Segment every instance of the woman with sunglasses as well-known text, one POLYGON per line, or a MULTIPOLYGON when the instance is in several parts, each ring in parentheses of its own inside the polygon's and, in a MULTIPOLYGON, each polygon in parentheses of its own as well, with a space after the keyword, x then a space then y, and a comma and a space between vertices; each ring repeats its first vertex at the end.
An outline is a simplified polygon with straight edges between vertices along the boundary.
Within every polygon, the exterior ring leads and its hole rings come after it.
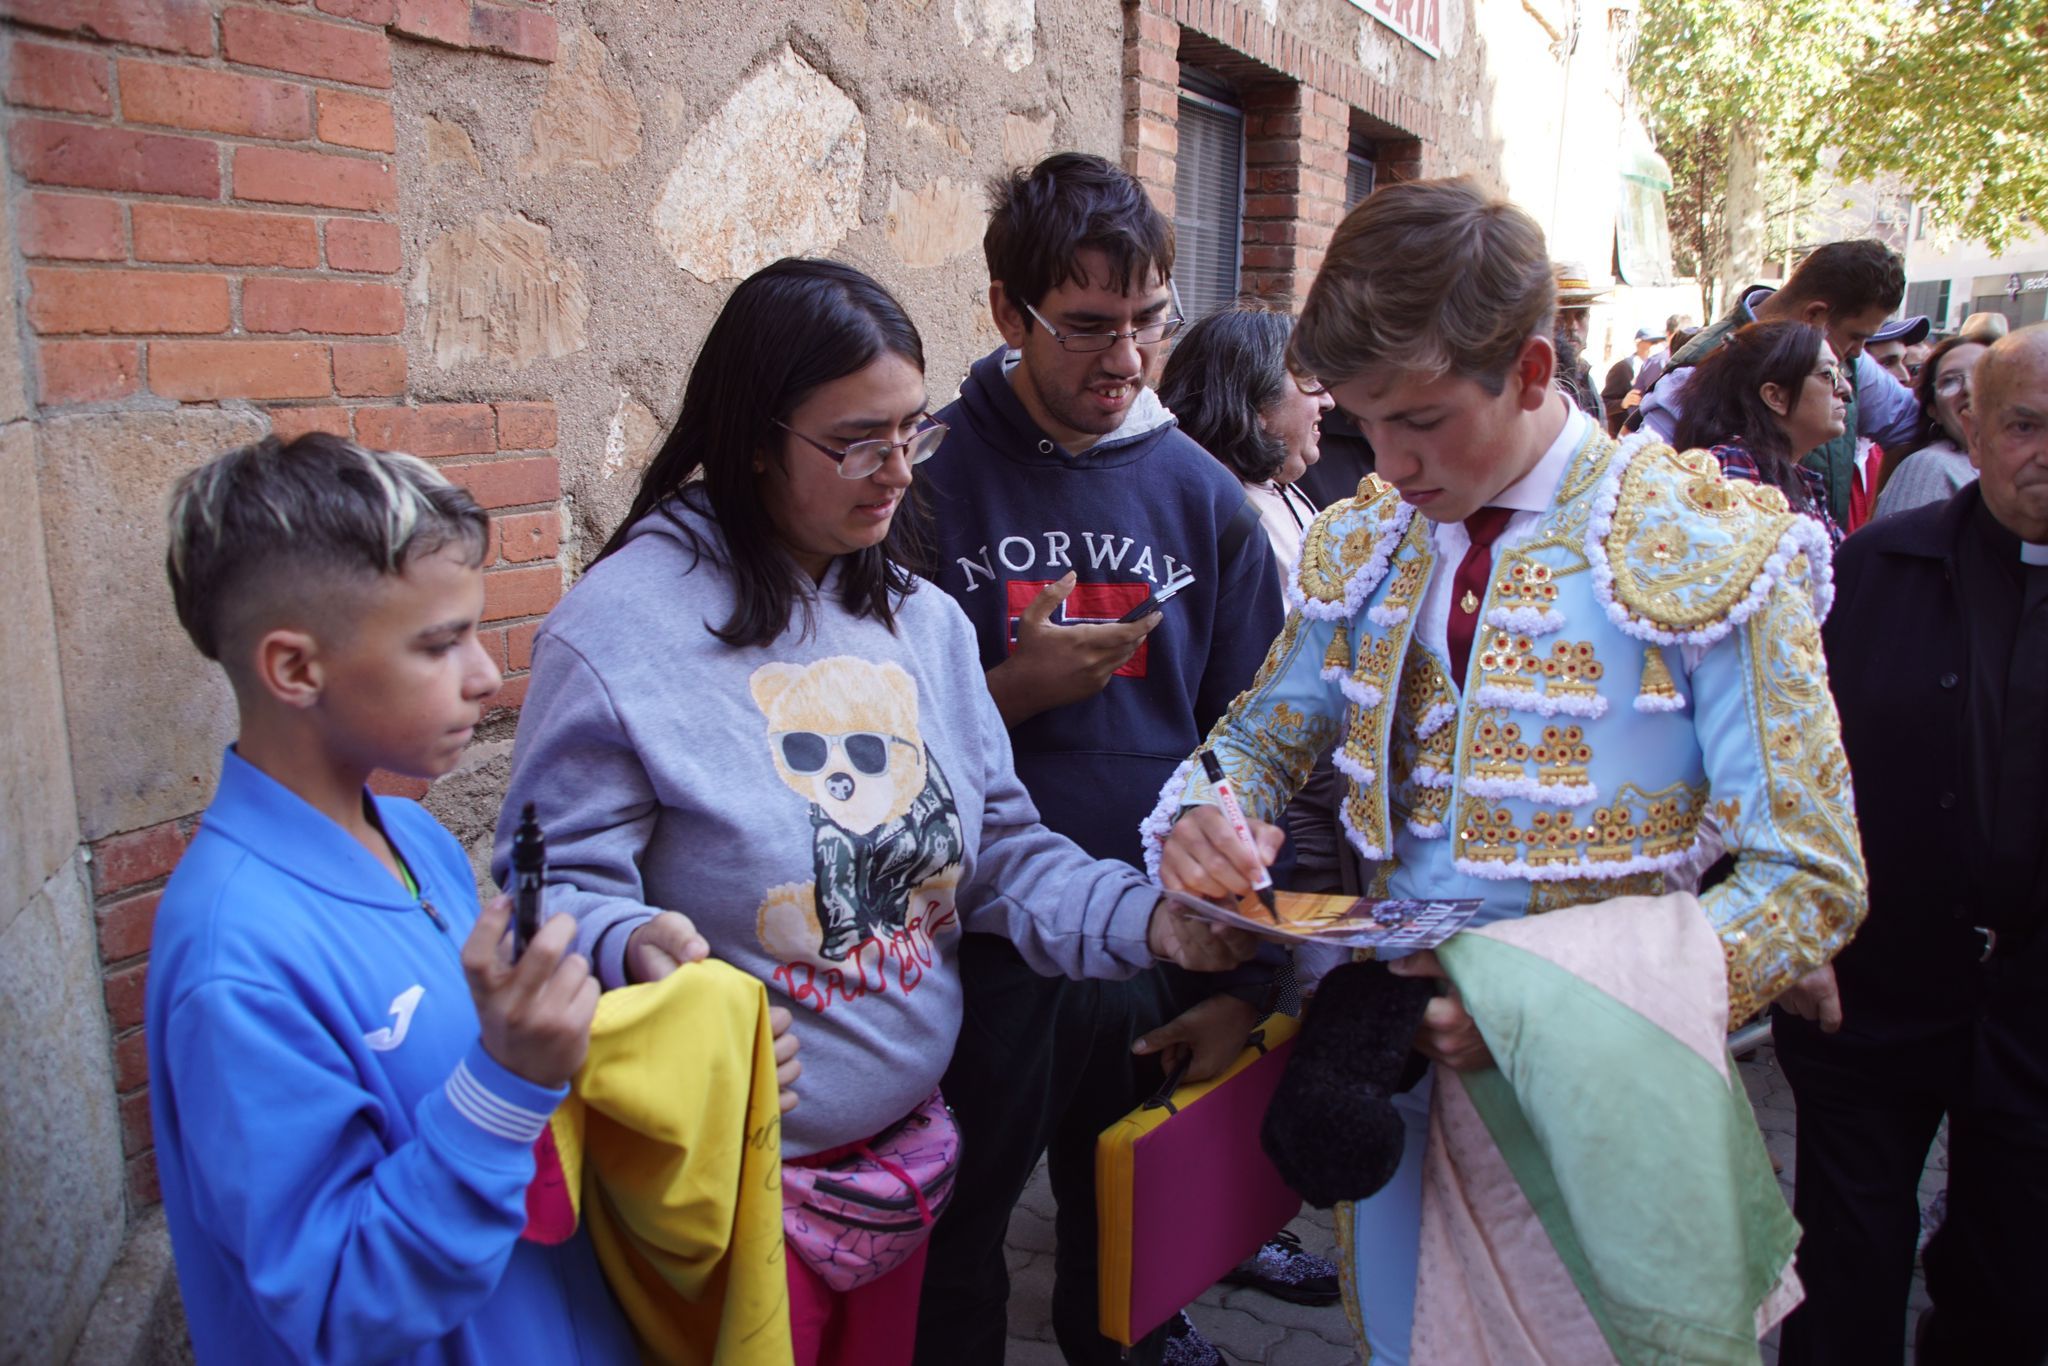
POLYGON ((1920 445, 1889 473, 1881 489, 1874 518, 1888 517, 1928 503, 1944 501, 1978 477, 1963 419, 1971 407, 1974 367, 1987 348, 1986 343, 1960 336, 1941 341, 1923 366, 1914 387, 1921 411, 1920 445))
POLYGON ((1730 477, 1772 485, 1784 494, 1792 509, 1820 523, 1837 545, 1844 534, 1828 512, 1824 477, 1801 462, 1805 456, 1843 433, 1851 385, 1820 327, 1789 320, 1748 324, 1730 335, 1726 343, 1699 363, 1686 389, 1686 404, 1671 441, 1675 449, 1707 449, 1730 477))
POLYGON ((794 1012, 805 1052, 801 1080, 784 1067, 783 1191, 791 1324, 799 1366, 909 1362, 928 1229, 950 1194, 958 1140, 937 1089, 961 1023, 957 944, 966 926, 1007 934, 1041 973, 1125 977, 1163 955, 1202 969, 1236 962, 1241 945, 1159 910, 1155 892, 1128 865, 1096 861, 1042 827, 1013 770, 1007 735, 981 676, 972 629, 948 597, 910 574, 897 520, 914 475, 947 432, 928 416, 921 338, 895 299, 861 272, 833 262, 789 259, 743 281, 714 322, 690 376, 677 425, 649 467, 623 526, 538 632, 496 854, 502 881, 517 813, 533 801, 549 845, 548 907, 578 916, 580 944, 608 988, 646 979, 708 950, 763 980, 773 1005, 794 1012), (816 1192, 829 1183, 867 1205, 835 1207, 816 1192))

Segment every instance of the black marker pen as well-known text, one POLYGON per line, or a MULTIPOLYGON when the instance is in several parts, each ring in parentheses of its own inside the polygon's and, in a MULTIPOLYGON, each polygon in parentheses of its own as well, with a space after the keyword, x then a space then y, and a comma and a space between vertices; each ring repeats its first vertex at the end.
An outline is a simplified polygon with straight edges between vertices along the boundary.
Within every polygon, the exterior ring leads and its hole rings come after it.
POLYGON ((539 929, 546 864, 545 837, 536 820, 535 804, 529 802, 524 805, 520 823, 515 832, 512 851, 514 913, 514 957, 515 963, 539 929))
POLYGON ((1250 851, 1257 866, 1253 879, 1253 887, 1258 899, 1276 923, 1280 923, 1277 913, 1274 886, 1240 804, 1213 751, 1204 750, 1201 755, 1203 770, 1215 794, 1219 808, 1243 846, 1250 851))

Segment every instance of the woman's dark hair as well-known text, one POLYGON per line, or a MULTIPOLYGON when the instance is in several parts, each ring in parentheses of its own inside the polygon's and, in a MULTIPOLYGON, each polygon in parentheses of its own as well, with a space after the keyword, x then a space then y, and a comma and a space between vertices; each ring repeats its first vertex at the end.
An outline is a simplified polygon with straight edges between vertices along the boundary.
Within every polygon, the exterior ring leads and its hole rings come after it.
POLYGON ((1920 409, 1920 424, 1915 450, 1938 439, 1954 439, 1940 426, 1935 387, 1941 363, 1947 354, 1963 345, 1988 345, 1979 339, 1960 335, 1942 341, 1932 350, 1923 364, 1913 389, 1920 409))
MULTIPOLYGON (((787 631, 796 605, 803 605, 805 631, 811 629, 811 581, 783 548, 762 495, 756 460, 782 460, 782 423, 820 386, 858 372, 885 353, 905 359, 924 371, 921 336, 897 300, 879 284, 855 268, 823 259, 783 258, 744 280, 726 301, 694 362, 675 426, 645 472, 633 505, 597 559, 619 550, 639 520, 657 510, 682 530, 694 551, 730 567, 737 599, 731 618, 711 632, 734 647, 768 645, 787 631), (675 510, 679 496, 708 511, 723 532, 723 548, 708 544, 675 510)), ((896 606, 914 584, 907 519, 899 515, 887 541, 842 557, 841 601, 854 616, 872 616, 894 630, 896 606)))
POLYGON ((1766 384, 1775 384, 1798 401, 1805 380, 1812 375, 1825 334, 1821 328, 1797 320, 1752 323, 1739 329, 1695 367, 1683 390, 1683 406, 1671 442, 1678 450, 1704 448, 1738 439, 1752 454, 1765 481, 1783 490, 1795 508, 1804 508, 1810 500, 1794 469, 1800 452, 1792 452, 1780 418, 1764 401, 1761 391, 1766 384))
POLYGON ((1179 421, 1180 428, 1246 482, 1262 483, 1272 479, 1286 461, 1285 444, 1262 427, 1260 413, 1283 396, 1288 377, 1283 355, 1294 323, 1291 315, 1255 305, 1239 305, 1209 315, 1193 325, 1177 343, 1162 372, 1157 396, 1179 421))

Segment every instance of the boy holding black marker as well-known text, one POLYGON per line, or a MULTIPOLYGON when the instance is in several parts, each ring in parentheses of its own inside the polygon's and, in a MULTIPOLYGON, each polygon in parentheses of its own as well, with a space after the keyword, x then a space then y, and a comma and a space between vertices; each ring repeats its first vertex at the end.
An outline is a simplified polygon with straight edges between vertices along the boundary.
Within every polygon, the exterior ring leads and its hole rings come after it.
POLYGON ((204 655, 221 663, 239 702, 239 739, 226 751, 218 790, 156 913, 147 1001, 151 1102, 162 1187, 194 1349, 200 1361, 634 1361, 635 1347, 582 1232, 557 1247, 521 1240, 535 1144, 583 1058, 599 991, 584 959, 568 952, 574 919, 547 921, 514 964, 505 897, 480 908, 465 852, 417 803, 368 793, 373 769, 431 778, 452 769, 501 679, 477 635, 488 515, 422 461, 312 434, 233 450, 183 478, 174 493, 168 570, 179 619, 204 655))

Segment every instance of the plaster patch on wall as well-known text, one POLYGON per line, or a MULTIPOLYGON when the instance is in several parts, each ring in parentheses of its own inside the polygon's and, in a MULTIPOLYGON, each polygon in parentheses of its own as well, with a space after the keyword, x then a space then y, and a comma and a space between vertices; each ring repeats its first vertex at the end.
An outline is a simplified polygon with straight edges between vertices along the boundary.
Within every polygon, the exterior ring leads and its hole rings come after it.
POLYGON ((920 134, 964 156, 971 155, 971 146, 959 128, 940 119, 927 104, 915 99, 905 99, 901 105, 901 122, 906 130, 920 134))
POLYGON ((1270 24, 1278 24, 1279 5, 1278 0, 1260 0, 1260 8, 1263 19, 1270 24))
POLYGON ((869 18, 867 8, 863 0, 840 0, 840 8, 843 16, 849 26, 859 35, 865 37, 868 31, 869 18))
POLYGON ((623 473, 637 474, 646 464, 662 434, 659 420, 654 413, 623 390, 619 390, 617 404, 608 426, 601 468, 601 478, 608 481, 623 473))
POLYGON ((595 32, 573 28, 562 31, 563 57, 550 69, 545 92, 531 122, 533 149, 518 165, 520 175, 541 176, 569 166, 608 170, 633 160, 640 152, 642 120, 636 101, 626 83, 607 78, 608 53, 595 32))
POLYGON ((434 116, 428 116, 424 124, 426 156, 430 168, 448 165, 465 165, 479 174, 483 171, 481 160, 469 135, 459 124, 434 116))
POLYGON ((978 50, 982 57, 999 62, 1013 74, 1032 63, 1035 56, 1035 0, 954 0, 953 17, 964 47, 978 50))
POLYGON ((857 106, 829 79, 785 45, 768 64, 747 79, 687 144, 651 214, 657 237, 678 266, 705 282, 742 278, 784 255, 826 254, 858 225, 860 187, 865 170, 867 133, 857 106))
POLYGON ((580 263, 549 254, 550 231, 520 215, 483 215, 442 235, 427 247, 412 284, 411 299, 422 311, 425 342, 438 366, 444 370, 469 360, 486 359, 522 368, 540 358, 560 358, 585 348, 589 304, 580 263))
POLYGON ((1002 138, 1004 165, 1011 167, 1035 165, 1051 149, 1055 125, 1055 112, 1048 110, 1036 115, 1012 113, 1005 116, 1002 138))
POLYGON ((974 249, 981 241, 985 226, 985 211, 981 196, 974 186, 941 177, 920 191, 908 192, 891 180, 884 234, 901 261, 913 267, 935 266, 974 249))
POLYGON ((1440 24, 1439 47, 1442 57, 1446 59, 1457 57, 1462 52, 1466 17, 1464 0, 1444 0, 1439 7, 1440 24))
POLYGON ((1388 36, 1384 28, 1371 19, 1360 17, 1358 21, 1357 62, 1366 74, 1383 85, 1397 85, 1397 50, 1400 40, 1388 36))

